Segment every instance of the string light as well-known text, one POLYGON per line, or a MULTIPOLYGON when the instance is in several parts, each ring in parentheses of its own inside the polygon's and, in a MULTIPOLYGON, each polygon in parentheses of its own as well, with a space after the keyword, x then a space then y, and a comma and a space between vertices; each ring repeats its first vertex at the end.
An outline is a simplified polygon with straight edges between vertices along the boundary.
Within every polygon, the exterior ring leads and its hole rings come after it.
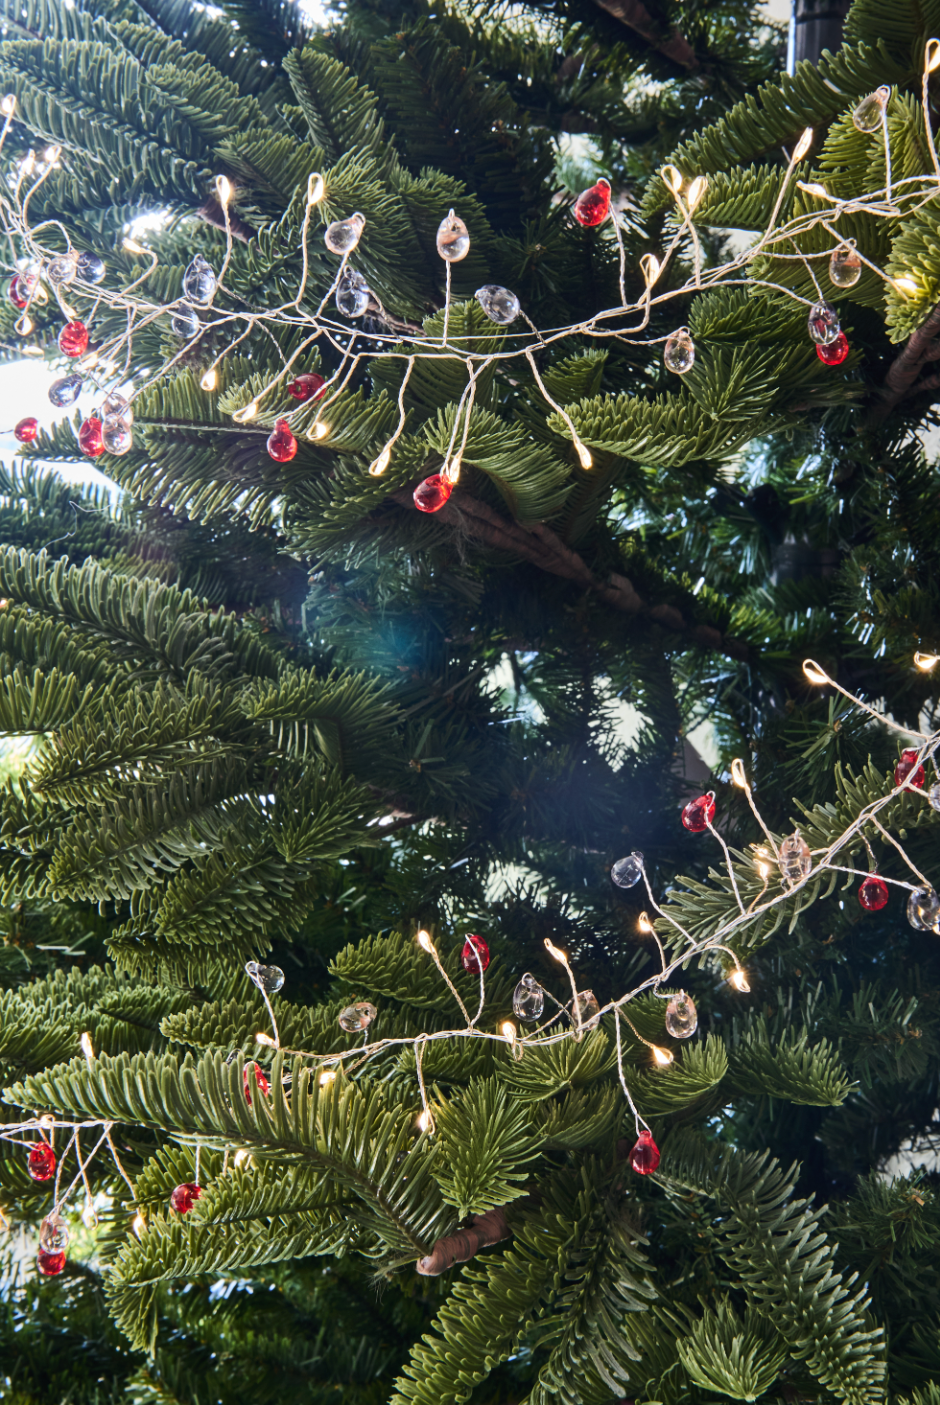
POLYGON ((89 1062, 93 1061, 95 1056, 91 1036, 88 1032, 83 1032, 80 1039, 80 1043, 83 1054, 89 1062))
POLYGON ((648 935, 653 934, 655 930, 653 925, 650 921, 647 913, 645 911, 640 914, 638 921, 638 928, 641 933, 648 935))
POLYGON ((220 174, 216 178, 216 189, 219 200, 223 206, 227 206, 231 199, 233 192, 232 185, 226 176, 220 174))
POLYGON ((416 939, 418 943, 424 950, 430 954, 435 954, 435 949, 434 944, 429 933, 425 930, 421 928, 416 935, 416 939))
POLYGON ((335 1070, 325 1070, 320 1073, 318 1081, 320 1087, 329 1087, 335 1080, 337 1075, 335 1070))
POLYGON ((805 660, 802 666, 804 674, 808 681, 815 685, 824 685, 830 682, 828 675, 812 660, 805 660))
POLYGON ((793 152, 792 161, 795 163, 801 160, 809 150, 813 140, 814 131, 811 127, 807 127, 802 134, 796 145, 793 152))
POLYGON ((255 1042, 266 1047, 274 1048, 277 1047, 274 1039, 266 1033, 262 1032, 258 1032, 255 1036, 255 1042))
POLYGON ((212 367, 205 372, 200 383, 202 389, 207 392, 213 391, 216 387, 218 382, 218 377, 216 368, 212 367))
POLYGON ((743 761, 739 758, 735 758, 731 764, 731 775, 733 783, 740 788, 746 788, 748 784, 743 761))
POLYGON ((322 440, 328 436, 330 432, 330 425, 322 421, 317 421, 311 428, 309 432, 308 437, 316 441, 322 440))
POLYGON ((323 198, 325 194, 325 184, 322 176, 319 172, 315 172, 308 175, 307 198, 307 205, 313 205, 319 203, 323 198))
POLYGON ((912 298, 917 296, 920 290, 916 281, 911 276, 904 276, 891 279, 892 286, 903 296, 907 298, 912 298))
POLYGON ((674 1059, 673 1053, 669 1050, 655 1045, 651 1045, 654 1060, 657 1065, 661 1067, 666 1067, 673 1063, 674 1059))
POLYGON ((504 1021, 500 1027, 501 1033, 506 1042, 511 1044, 515 1041, 517 1034, 516 1026, 510 1021, 504 1021))
POLYGON ((146 1228, 146 1219, 142 1211, 139 1210, 132 1222, 132 1230, 140 1240, 146 1228))
POLYGON ((232 419, 237 423, 243 423, 252 419, 257 416, 259 409, 259 405, 257 400, 252 400, 248 405, 232 413, 232 419))
POLYGON ((237 1151, 234 1157, 234 1166, 239 1169, 253 1164, 251 1154, 247 1149, 243 1148, 237 1151))
MULTIPOLYGON (((940 660, 940 656, 932 654, 926 654, 918 651, 914 653, 914 664, 921 670, 926 672, 932 670, 940 660)), ((940 62, 940 57, 937 61, 940 62)))
POLYGON ((369 470, 370 476, 381 476, 389 466, 391 455, 391 448, 385 447, 370 466, 369 470))
POLYGON ((0 114, 6 117, 12 117, 16 109, 16 98, 14 94, 6 94, 0 101, 0 114))
POLYGON ((740 993, 747 993, 751 990, 746 975, 741 967, 735 969, 729 977, 729 983, 735 987, 740 993))
POLYGON ((703 176, 697 176, 690 184, 687 195, 687 202, 690 213, 694 213, 704 197, 707 191, 709 183, 707 177, 703 176))
POLYGON ((936 38, 931 38, 927 40, 925 48, 925 73, 933 72, 940 64, 940 41, 936 38))

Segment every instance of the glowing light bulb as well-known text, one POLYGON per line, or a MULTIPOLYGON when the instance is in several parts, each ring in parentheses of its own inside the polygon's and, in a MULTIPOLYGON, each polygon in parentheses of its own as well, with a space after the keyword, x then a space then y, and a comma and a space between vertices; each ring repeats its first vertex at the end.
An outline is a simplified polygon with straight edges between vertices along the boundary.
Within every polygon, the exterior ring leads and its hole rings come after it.
POLYGON ((142 1211, 139 1211, 132 1222, 132 1230, 140 1239, 146 1227, 146 1220, 142 1211))
POLYGON ((814 132, 811 127, 807 127, 804 131, 799 139, 793 152, 793 162, 801 160, 807 153, 813 141, 814 132))
POLYGON ((15 94, 6 94, 0 101, 0 114, 8 117, 14 114, 16 107, 16 98, 15 94))
POLYGON ((816 685, 823 685, 829 682, 828 676, 824 672, 813 660, 804 660, 802 667, 804 674, 808 681, 816 685))
POLYGON ((914 663, 921 670, 926 672, 932 670, 940 660, 940 656, 931 654, 920 653, 919 651, 914 653, 914 663))
POLYGON ((515 1026, 512 1022, 507 1020, 502 1023, 500 1028, 502 1036, 510 1045, 514 1041, 517 1032, 515 1026))
POLYGON ((276 1048, 275 1040, 269 1035, 263 1032, 258 1032, 255 1036, 255 1042, 266 1047, 276 1048))
POLYGON ((234 1161, 235 1168, 240 1168, 252 1164, 251 1153, 246 1149, 242 1148, 235 1154, 234 1161))
POLYGON ((218 175, 215 182, 217 194, 220 202, 225 207, 232 197, 233 189, 231 183, 225 175, 218 175))
POLYGON ((762 861, 757 864, 758 873, 762 880, 766 880, 769 874, 770 870, 768 865, 762 861))
POLYGON ((123 238, 123 248, 127 251, 131 253, 142 255, 148 252, 145 247, 130 237, 123 238))
POLYGON ((652 1048, 653 1057, 656 1064, 661 1067, 669 1066, 674 1060, 674 1056, 672 1052, 661 1047, 653 1045, 652 1048))
POLYGON ((730 984, 734 986, 739 992, 746 993, 750 991, 750 987, 746 977, 746 974, 742 968, 736 968, 729 978, 730 984))
POLYGON ((564 965, 567 965, 567 957, 565 953, 559 949, 546 937, 544 944, 548 952, 555 960, 564 965))
POLYGON ((328 436, 330 432, 330 426, 326 423, 318 420, 311 428, 308 433, 308 437, 315 440, 321 440, 328 436))
POLYGON ((640 914, 638 921, 638 928, 641 933, 648 934, 653 934, 654 928, 645 911, 640 914))
POLYGON ((381 476, 385 471, 389 464, 391 456, 391 451, 390 447, 385 447, 370 466, 369 470, 370 476, 381 476))
POLYGON ((693 213, 701 202, 708 188, 708 181, 706 176, 698 176, 690 184, 687 197, 690 213, 693 213))
POLYGON ((32 320, 28 315, 25 314, 19 318, 15 324, 15 329, 19 336, 24 336, 29 335, 34 329, 34 324, 32 320))
POLYGON ((23 176, 29 176, 35 168, 36 160, 35 152, 30 149, 27 153, 22 162, 21 169, 23 176))
POLYGON ((418 943, 424 950, 430 954, 434 954, 435 948, 430 935, 426 930, 423 929, 418 931, 417 936, 418 943))
POLYGON ((817 183, 808 183, 798 182, 799 188, 809 194, 821 198, 828 199, 828 193, 824 185, 817 183))
POLYGON ((43 160, 50 165, 54 164, 58 159, 61 154, 61 146, 50 145, 43 151, 43 160))
POLYGON ((737 786, 743 788, 747 788, 747 780, 743 761, 739 758, 735 758, 731 764, 731 774, 733 783, 737 786))
POLYGON ((684 178, 674 165, 668 164, 662 168, 661 174, 664 181, 674 196, 678 196, 681 192, 684 182, 684 178))
POLYGON ((39 1117, 38 1121, 41 1128, 49 1129, 55 1127, 55 1119, 53 1114, 44 1114, 39 1117))
POLYGON ((586 446, 575 435, 573 442, 582 468, 586 470, 591 469, 593 465, 592 455, 586 446))
POLYGON ((890 280, 893 286, 897 292, 906 297, 914 297, 918 295, 919 289, 917 282, 912 278, 908 276, 904 276, 890 280))
POLYGON ((81 1049, 87 1060, 91 1061, 95 1058, 91 1035, 87 1032, 83 1032, 80 1039, 81 1049))
POLYGON ((237 423, 243 423, 253 418, 257 415, 259 407, 257 401, 253 400, 246 406, 232 413, 232 419, 237 423))
POLYGON ((651 253, 645 253, 640 260, 640 268, 647 287, 651 288, 659 278, 662 266, 656 255, 651 253))
POLYGON ((319 1077, 319 1087, 325 1087, 330 1086, 335 1080, 337 1076, 335 1070, 324 1070, 319 1077))
POLYGON ((935 70, 940 63, 940 41, 936 38, 931 38, 927 40, 925 48, 925 72, 929 73, 935 70))
POLYGON ((429 1110, 425 1109, 417 1118, 417 1126, 421 1132, 426 1133, 433 1127, 433 1120, 429 1110))
POLYGON ((212 367, 205 372, 200 383, 203 390, 209 392, 216 388, 218 377, 215 367, 212 367))
POLYGON ((323 197, 325 193, 325 184, 322 175, 318 172, 309 173, 308 179, 307 196, 307 204, 312 205, 318 203, 323 197))

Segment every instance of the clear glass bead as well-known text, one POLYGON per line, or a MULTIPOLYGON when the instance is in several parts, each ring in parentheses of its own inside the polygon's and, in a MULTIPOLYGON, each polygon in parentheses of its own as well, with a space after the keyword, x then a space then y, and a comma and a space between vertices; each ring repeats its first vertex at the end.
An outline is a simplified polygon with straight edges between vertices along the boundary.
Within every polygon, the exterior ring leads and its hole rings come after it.
POLYGON ((358 212, 346 219, 333 222, 324 230, 324 241, 328 249, 335 254, 342 255, 347 254, 356 248, 358 244, 365 225, 365 218, 358 212))
POLYGON ((349 1033, 358 1033, 367 1029, 375 1018, 377 1013, 376 1007, 369 1002, 364 1001, 353 1004, 343 1009, 338 1017, 338 1023, 343 1030, 349 1033))
POLYGON ((49 1252, 60 1252, 67 1248, 70 1238, 70 1230, 64 1219, 58 1213, 54 1213, 42 1220, 39 1233, 39 1242, 42 1249, 49 1252))
POLYGON ((697 1010, 694 1002, 690 996, 683 991, 669 1000, 665 1013, 665 1028, 672 1037, 685 1040, 695 1034, 698 1025, 697 1010))
POLYGON ((578 994, 572 1006, 572 1023, 576 1031, 586 1032, 597 1027, 600 1019, 598 1002, 592 991, 588 990, 578 994))
POLYGON ((346 268, 338 284, 335 297, 336 307, 345 317, 354 318, 362 316, 368 308, 371 294, 365 279, 361 274, 354 270, 346 268))
POLYGON ((495 323, 506 326, 519 316, 521 309, 519 300, 513 292, 498 285, 485 285, 476 291, 475 296, 486 316, 495 323))
POLYGON ((77 265, 77 276, 85 283, 98 284, 105 278, 106 266, 103 260, 96 254, 92 252, 85 252, 79 255, 77 265))
POLYGON ((49 388, 48 397, 51 403, 58 408, 68 407, 75 403, 81 393, 83 383, 82 377, 77 374, 73 374, 56 380, 49 388))
POLYGON ((451 263, 459 261, 466 257, 470 247, 470 236, 466 224, 451 210, 441 223, 437 231, 436 242, 437 251, 444 260, 451 263))
POLYGON ((811 853, 806 842, 798 830, 780 843, 778 864, 782 877, 792 885, 797 883, 810 872, 812 865, 811 853))
POLYGON ((183 295, 189 301, 199 303, 208 303, 215 293, 217 286, 217 279, 213 268, 201 255, 197 254, 185 271, 182 282, 183 295))
POLYGON ((182 338, 190 339, 198 334, 200 326, 199 319, 195 311, 189 304, 181 303, 172 314, 170 324, 173 334, 182 338))
POLYGON ((57 286, 67 285, 76 277, 78 262, 76 257, 72 252, 54 257, 45 268, 45 275, 50 283, 57 286))
POLYGON ((245 967, 246 972, 259 989, 268 994, 278 993, 284 985, 285 977, 283 970, 276 966, 261 965, 255 961, 249 961, 245 967))
POLYGON ((929 789, 927 793, 928 802, 934 810, 940 812, 940 781, 936 781, 929 789))
POLYGON ((912 891, 907 902, 907 918, 913 929, 929 931, 940 934, 940 897, 931 887, 912 891))
POLYGON ((856 129, 863 133, 871 133, 876 131, 882 126, 882 120, 890 94, 890 88, 886 86, 881 86, 873 93, 864 98, 857 106, 852 113, 852 122, 856 129))
POLYGON ((518 1019, 528 1021, 535 1021, 541 1017, 544 1009, 545 994, 543 989, 535 977, 529 973, 525 973, 516 986, 513 997, 513 1010, 518 1019))
POLYGON ((848 245, 842 245, 835 249, 831 256, 829 266, 829 277, 834 286, 841 288, 848 288, 854 286, 859 280, 862 270, 862 261, 856 250, 848 245))
POLYGON ((122 416, 109 416, 103 422, 102 433, 101 437, 104 448, 107 452, 116 456, 121 456, 129 452, 133 445, 133 439, 131 427, 122 416))
POLYGON ((808 315, 807 326, 810 337, 817 344, 827 345, 835 341, 841 331, 838 315, 834 307, 826 302, 818 302, 812 306, 808 315))
POLYGON ((112 417, 121 418, 126 424, 132 425, 134 417, 133 410, 126 397, 112 390, 102 403, 99 416, 102 420, 112 417))
POLYGON ((636 885, 642 876, 643 872, 643 854, 639 851, 633 851, 630 855, 615 862, 610 871, 611 879, 615 885, 621 888, 628 889, 636 885))
POLYGON ((686 328, 680 328, 668 337, 664 347, 663 358, 664 364, 668 370, 676 374, 685 374, 692 368, 695 358, 695 346, 686 328))

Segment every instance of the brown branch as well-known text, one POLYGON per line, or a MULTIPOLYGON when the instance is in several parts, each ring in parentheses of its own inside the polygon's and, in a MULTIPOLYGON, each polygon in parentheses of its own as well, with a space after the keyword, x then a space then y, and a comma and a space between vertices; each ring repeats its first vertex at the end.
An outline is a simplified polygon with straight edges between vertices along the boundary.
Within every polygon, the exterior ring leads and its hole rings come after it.
POLYGON ((598 5, 626 26, 637 33, 662 55, 690 72, 696 72, 700 67, 700 63, 691 45, 675 26, 665 39, 660 27, 640 0, 594 0, 598 5))
POLYGON ((934 389, 933 383, 914 384, 925 363, 938 359, 935 339, 940 329, 940 303, 929 316, 911 335, 902 350, 890 366, 876 401, 869 414, 869 424, 874 427, 882 422, 902 399, 923 389, 934 389))
MULTIPOLYGON (((502 518, 490 507, 463 490, 458 490, 435 515, 437 520, 455 528, 483 545, 512 554, 551 574, 564 578, 593 593, 613 608, 630 615, 645 615, 667 629, 688 632, 690 642, 741 659, 748 658, 748 648, 742 641, 725 637, 718 629, 705 625, 690 625, 676 607, 665 604, 649 606, 626 577, 613 573, 604 582, 598 579, 581 556, 569 547, 544 523, 525 525, 502 518)), ((406 488, 390 494, 393 500, 404 508, 415 510, 412 491, 406 488)))
POLYGON ((430 1254, 417 1261, 416 1268, 421 1276, 437 1276, 458 1263, 467 1262, 483 1248, 509 1238, 511 1233, 503 1207, 497 1207, 482 1215, 474 1215, 470 1226, 436 1241, 430 1254))

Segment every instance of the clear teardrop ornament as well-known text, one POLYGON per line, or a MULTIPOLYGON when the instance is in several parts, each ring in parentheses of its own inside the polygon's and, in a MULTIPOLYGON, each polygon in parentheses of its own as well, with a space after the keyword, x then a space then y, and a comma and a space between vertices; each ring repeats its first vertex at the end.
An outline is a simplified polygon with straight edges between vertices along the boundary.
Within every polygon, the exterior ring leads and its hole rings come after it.
POLYGON ((934 889, 925 888, 912 891, 907 902, 907 918, 913 929, 931 931, 940 935, 940 897, 934 889))
POLYGON ((101 406, 100 415, 101 420, 113 417, 117 417, 123 420, 126 424, 132 425, 134 417, 133 410, 126 397, 112 390, 107 396, 101 406))
POLYGON ((368 308, 371 294, 365 279, 360 273, 352 269, 346 269, 337 286, 335 300, 337 309, 346 317, 355 318, 362 316, 368 308))
POLYGON ((598 1026, 600 1018, 598 1001, 591 990, 579 993, 573 1003, 571 1019, 576 1032, 585 1032, 593 1029, 598 1026))
POLYGON ((70 1231, 68 1225, 60 1215, 53 1213, 42 1220, 39 1233, 39 1240, 40 1246, 43 1250, 56 1253, 65 1250, 68 1246, 70 1239, 70 1231))
POLYGON ((83 383, 81 375, 73 374, 56 380, 49 388, 48 397, 51 403, 58 408, 68 407, 75 403, 81 393, 83 383))
POLYGON ((796 884, 810 872, 812 865, 812 859, 808 845, 798 830, 781 842, 779 850, 778 864, 782 877, 791 884, 796 884))
POLYGON ((324 232, 324 241, 327 248, 332 252, 339 255, 344 255, 349 253, 357 247, 365 224, 365 217, 356 211, 350 218, 331 223, 324 232))
POLYGON ((182 338, 190 339, 198 334, 200 326, 199 319, 195 311, 189 304, 181 303, 174 311, 171 316, 170 325, 173 334, 182 338))
POLYGON ((698 1025, 697 1010, 694 1002, 690 996, 683 991, 669 1000, 665 1013, 665 1028, 670 1035, 677 1039, 688 1039, 696 1032, 698 1025))
POLYGON ((493 322, 502 325, 508 325, 520 315, 521 308, 519 300, 513 292, 498 285, 485 285, 476 291, 475 296, 485 315, 493 322))
POLYGON ((104 418, 101 437, 105 451, 116 456, 121 456, 129 452, 133 446, 133 439, 131 427, 121 415, 115 415, 104 418))
POLYGON ((377 1013, 376 1007, 369 1002, 361 1001, 344 1008, 338 1017, 338 1023, 343 1030, 349 1033, 358 1033, 367 1029, 375 1018, 377 1013))
POLYGON ((249 977, 259 989, 268 994, 277 993, 283 987, 285 980, 284 970, 276 966, 261 965, 255 961, 248 961, 245 966, 245 970, 249 977))
POLYGON ((183 295, 188 301, 198 303, 209 303, 217 288, 217 279, 213 268, 201 255, 197 254, 186 269, 182 282, 183 295))
POLYGON ((535 1021, 541 1017, 544 1009, 545 994, 543 989, 535 977, 529 973, 525 973, 516 986, 513 997, 513 1010, 518 1019, 528 1021, 535 1021))
POLYGON ((664 347, 663 358, 664 364, 668 370, 676 374, 685 374, 692 368, 695 358, 695 349, 693 341, 686 328, 680 328, 668 337, 664 347))
POLYGON ((76 275, 78 266, 77 258, 72 252, 54 257, 45 268, 45 275, 51 285, 58 286, 63 286, 72 282, 76 275))
POLYGON ((829 277, 832 284, 840 288, 848 288, 853 286, 860 280, 862 269, 862 261, 857 251, 849 245, 842 245, 834 250, 831 256, 829 266, 829 277))
POLYGON ((857 106, 852 113, 852 123, 859 132, 868 134, 876 131, 881 127, 884 114, 890 94, 890 88, 886 86, 881 86, 873 93, 864 98, 857 106))
POLYGON ((639 851, 633 851, 630 855, 615 862, 610 871, 611 879, 615 885, 621 888, 628 889, 636 885, 642 876, 643 870, 643 854, 639 851))
POLYGON ((469 253, 470 239, 468 227, 451 209, 447 216, 442 220, 437 232, 436 245, 439 255, 446 261, 452 263, 462 260, 469 253))
POLYGON ((95 253, 87 251, 79 255, 77 263, 77 276, 84 282, 97 285, 105 278, 106 266, 103 260, 95 253))
POLYGON ((826 345, 835 341, 839 335, 841 329, 838 315, 834 307, 822 300, 812 306, 808 315, 807 324, 809 334, 814 343, 826 345))

